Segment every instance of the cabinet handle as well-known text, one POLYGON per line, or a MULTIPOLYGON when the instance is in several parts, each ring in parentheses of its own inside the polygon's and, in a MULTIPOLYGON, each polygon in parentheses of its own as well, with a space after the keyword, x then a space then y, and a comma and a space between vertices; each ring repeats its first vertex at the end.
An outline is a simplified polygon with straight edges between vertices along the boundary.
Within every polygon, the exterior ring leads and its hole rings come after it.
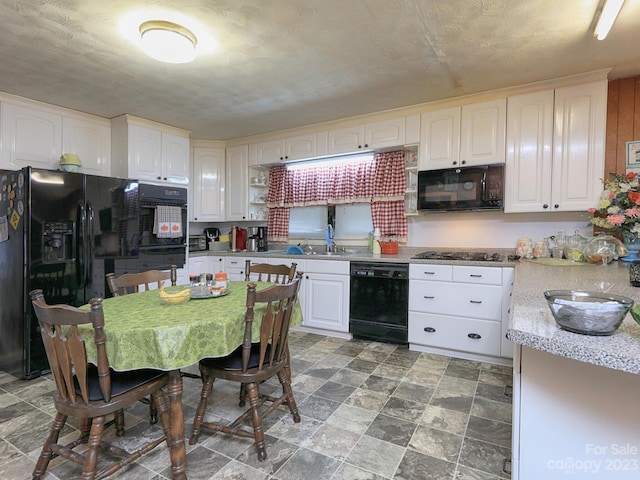
POLYGON ((477 340, 475 339, 481 339, 481 335, 476 333, 469 333, 467 336, 471 339, 477 340))
POLYGON ((422 298, 427 299, 433 299, 436 297, 434 296, 425 296, 422 298))
POLYGON ((161 177, 159 176, 158 175, 157 180, 161 180, 161 177))
POLYGON ((547 204, 543 204, 543 209, 548 209, 549 207, 549 205, 547 204))
POLYGON ((481 304, 482 302, 483 301, 474 300, 470 300, 470 303, 475 304, 481 304))
POLYGON ((557 209, 559 208, 559 204, 554 204, 554 208, 557 209))
POLYGON ((470 277, 473 278, 482 278, 482 275, 480 274, 470 274, 470 277))
POLYGON ((503 392, 504 396, 511 398, 513 397, 513 385, 505 385, 504 390, 503 392))
POLYGON ((436 332, 436 329, 432 327, 426 327, 425 326, 424 331, 428 333, 432 333, 436 332))
POLYGON ((462 160, 461 163, 461 164, 465 165, 463 164, 466 164, 466 160, 462 160))
POLYGON ((453 161, 452 163, 453 165, 457 165, 457 161, 453 161))
POLYGON ((425 271, 424 274, 427 275, 435 275, 435 272, 429 271, 425 271))

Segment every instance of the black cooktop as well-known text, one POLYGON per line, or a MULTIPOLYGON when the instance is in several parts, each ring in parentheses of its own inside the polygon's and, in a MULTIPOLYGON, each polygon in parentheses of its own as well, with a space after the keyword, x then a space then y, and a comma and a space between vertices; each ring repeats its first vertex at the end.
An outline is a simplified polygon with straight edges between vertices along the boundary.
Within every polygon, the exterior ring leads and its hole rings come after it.
POLYGON ((448 260, 469 261, 479 261, 498 262, 502 261, 502 255, 498 253, 474 252, 463 252, 465 251, 451 252, 426 251, 418 254, 412 257, 414 259, 448 260))

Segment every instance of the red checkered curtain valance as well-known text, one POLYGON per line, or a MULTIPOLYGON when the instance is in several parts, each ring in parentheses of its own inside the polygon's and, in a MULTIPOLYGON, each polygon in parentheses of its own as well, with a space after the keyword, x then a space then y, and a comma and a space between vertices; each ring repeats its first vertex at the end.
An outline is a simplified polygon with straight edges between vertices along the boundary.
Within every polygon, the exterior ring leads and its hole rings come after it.
POLYGON ((366 203, 371 203, 372 209, 373 225, 379 227, 383 233, 396 233, 401 241, 406 242, 407 226, 404 214, 404 192, 405 188, 404 151, 376 155, 373 161, 356 161, 289 169, 284 166, 271 167, 267 205, 269 209, 268 232, 270 241, 286 241, 288 234, 288 208, 309 206, 366 203))
POLYGON ((396 151, 376 154, 374 158, 375 169, 373 189, 373 196, 371 204, 373 227, 379 228, 382 235, 395 234, 399 243, 407 243, 408 229, 405 213, 404 197, 406 188, 406 181, 404 151, 396 151))

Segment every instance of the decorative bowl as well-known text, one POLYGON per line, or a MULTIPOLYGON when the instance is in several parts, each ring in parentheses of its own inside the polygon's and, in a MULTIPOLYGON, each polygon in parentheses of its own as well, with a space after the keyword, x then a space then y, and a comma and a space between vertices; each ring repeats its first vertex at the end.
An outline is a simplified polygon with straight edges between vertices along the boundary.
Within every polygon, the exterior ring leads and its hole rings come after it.
POLYGON ((571 332, 589 335, 610 335, 615 332, 634 303, 632 299, 627 297, 599 292, 560 290, 552 290, 543 292, 552 313, 560 328, 571 332))

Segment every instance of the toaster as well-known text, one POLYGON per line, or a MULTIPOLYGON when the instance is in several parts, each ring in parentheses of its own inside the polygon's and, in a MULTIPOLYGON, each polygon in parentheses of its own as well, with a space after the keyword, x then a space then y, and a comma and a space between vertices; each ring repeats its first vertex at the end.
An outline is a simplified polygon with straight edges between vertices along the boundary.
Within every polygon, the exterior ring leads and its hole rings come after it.
POLYGON ((189 235, 189 242, 188 247, 190 252, 195 251, 202 251, 207 250, 207 238, 203 235, 189 235))

